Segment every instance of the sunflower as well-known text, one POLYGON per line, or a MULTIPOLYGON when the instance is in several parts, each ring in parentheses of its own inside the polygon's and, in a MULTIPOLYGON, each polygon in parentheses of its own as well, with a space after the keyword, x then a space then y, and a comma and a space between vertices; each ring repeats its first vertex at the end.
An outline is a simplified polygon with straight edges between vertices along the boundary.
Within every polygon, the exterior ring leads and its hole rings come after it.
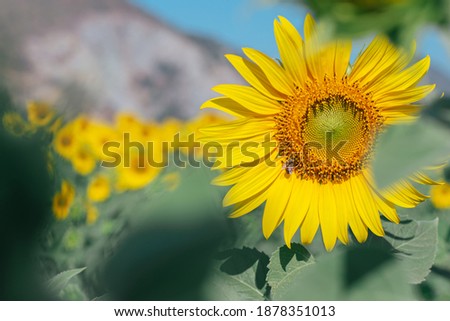
POLYGON ((72 123, 68 123, 63 127, 57 130, 54 140, 53 145, 57 153, 67 159, 69 159, 75 154, 78 145, 77 140, 77 134, 76 129, 72 123))
POLYGON ((116 168, 117 172, 117 182, 116 187, 118 191, 133 190, 137 190, 143 188, 152 182, 157 176, 160 172, 161 168, 153 166, 149 163, 148 155, 145 153, 131 153, 129 156, 129 161, 125 160, 116 168))
POLYGON ((76 172, 82 175, 86 175, 92 172, 96 165, 96 160, 94 156, 86 146, 79 144, 70 159, 72 163, 72 165, 76 172))
POLYGON ((54 111, 50 105, 42 102, 30 101, 27 105, 28 119, 31 124, 38 126, 45 126, 49 124, 53 119, 55 115, 54 111))
MULTIPOLYGON (((281 58, 279 62, 254 49, 244 48, 244 52, 250 60, 234 55, 225 56, 251 86, 221 85, 212 88, 222 96, 206 101, 201 108, 214 108, 238 117, 238 119, 225 124, 202 129, 202 140, 220 143, 230 157, 215 162, 214 168, 231 168, 214 180, 215 185, 233 185, 223 200, 224 206, 236 206, 230 217, 240 217, 266 202, 262 222, 263 234, 267 239, 283 221, 285 242, 289 247, 295 233, 300 229, 301 243, 310 244, 320 227, 325 248, 332 250, 338 238, 344 245, 349 243, 348 226, 359 243, 368 238, 368 230, 379 236, 384 236, 380 213, 393 222, 399 222, 395 207, 414 207, 426 198, 412 184, 407 178, 384 190, 377 188, 371 174, 371 163, 375 141, 384 128, 389 125, 414 119, 419 107, 410 104, 423 98, 434 89, 434 85, 416 86, 430 67, 429 56, 408 67, 413 55, 396 48, 384 36, 377 36, 350 67, 351 42, 345 41, 321 42, 313 19, 309 14, 304 21, 304 41, 291 22, 282 17, 274 22, 275 36, 281 58), (243 146, 251 142, 254 150, 249 155, 244 148, 229 148, 237 141, 243 146)), ((424 173, 419 173, 412 179, 421 183, 433 183, 424 173)))
POLYGON ((105 153, 104 146, 105 144, 114 142, 118 142, 120 138, 119 135, 115 129, 108 125, 100 122, 92 122, 89 128, 86 132, 86 137, 85 141, 94 156, 98 159, 104 160, 108 158, 105 153))
POLYGON ((62 183, 60 191, 54 195, 53 200, 53 212, 55 216, 58 220, 64 220, 68 216, 70 208, 73 202, 75 194, 75 190, 73 186, 69 182, 64 180, 62 183))
POLYGON ((450 184, 446 183, 437 186, 433 186, 430 192, 431 200, 432 203, 435 208, 442 209, 446 209, 450 208, 450 184))
POLYGON ((7 131, 15 136, 21 136, 33 133, 35 129, 35 128, 25 121, 19 113, 13 112, 8 112, 3 115, 2 119, 2 123, 4 127, 7 131))
POLYGON ((98 218, 99 214, 98 208, 95 206, 91 204, 87 204, 86 207, 86 222, 89 226, 90 225, 96 222, 98 218))
POLYGON ((97 174, 89 184, 87 190, 87 195, 88 199, 94 202, 102 202, 107 199, 110 195, 110 180, 107 176, 102 174, 97 174))

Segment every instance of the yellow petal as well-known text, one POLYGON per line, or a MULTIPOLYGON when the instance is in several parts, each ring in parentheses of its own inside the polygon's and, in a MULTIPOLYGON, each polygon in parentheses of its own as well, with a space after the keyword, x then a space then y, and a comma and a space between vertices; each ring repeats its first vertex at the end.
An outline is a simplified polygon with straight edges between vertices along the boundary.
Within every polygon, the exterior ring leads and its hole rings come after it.
POLYGON ((318 194, 319 200, 318 204, 320 224, 322 233, 323 242, 327 251, 331 251, 334 247, 336 242, 338 232, 336 206, 336 202, 332 188, 331 184, 324 184, 318 186, 318 194))
POLYGON ((319 225, 319 216, 318 212, 319 208, 318 189, 318 183, 312 183, 311 185, 312 189, 312 193, 311 197, 310 206, 305 218, 301 226, 301 242, 304 244, 309 244, 313 241, 314 237, 317 232, 319 225))
POLYGON ((251 117, 255 117, 255 113, 251 111, 235 101, 229 98, 225 97, 218 97, 209 100, 203 103, 200 107, 200 109, 211 108, 222 111, 229 114, 240 118, 251 117))
POLYGON ((290 34, 294 28, 286 19, 281 23, 275 20, 274 23, 274 30, 280 56, 284 68, 297 85, 300 86, 304 84, 307 77, 307 72, 303 54, 302 42, 296 43, 292 36, 290 34))
POLYGON ((323 45, 319 41, 317 33, 316 25, 314 20, 310 14, 308 14, 305 19, 304 25, 305 45, 305 57, 307 64, 308 70, 313 78, 321 80, 324 76, 323 61, 323 45))
POLYGON ((272 115, 280 112, 281 108, 280 103, 272 99, 268 98, 260 93, 255 89, 251 87, 239 85, 221 85, 213 87, 213 90, 219 93, 228 97, 237 102, 241 105, 257 114, 266 115, 272 115))
POLYGON ((427 56, 415 64, 403 71, 392 75, 383 79, 377 83, 370 87, 373 94, 373 99, 377 100, 385 94, 393 90, 398 91, 407 89, 416 85, 423 77, 428 70, 430 65, 430 58, 431 57, 427 56))
POLYGON ((338 229, 338 239, 344 244, 348 244, 349 241, 348 236, 349 213, 352 209, 352 206, 348 203, 346 195, 344 195, 344 189, 342 188, 342 184, 336 184, 332 190, 334 194, 337 206, 336 209, 336 213, 338 229))
POLYGON ((378 210, 374 202, 374 198, 370 188, 369 188, 368 184, 361 175, 359 176, 353 177, 350 181, 355 202, 356 208, 363 221, 375 235, 384 236, 384 232, 382 227, 378 210))
POLYGON ((252 211, 258 207, 267 199, 268 189, 268 188, 263 191, 242 202, 235 204, 235 208, 231 214, 228 216, 231 218, 236 218, 244 215, 247 214, 252 211))
POLYGON ((278 16, 281 26, 283 30, 287 35, 290 39, 295 48, 295 49, 300 50, 303 48, 303 42, 302 38, 296 28, 285 18, 281 16, 278 16))
POLYGON ((234 184, 238 182, 243 174, 249 170, 249 168, 241 167, 234 167, 236 168, 231 168, 231 169, 213 179, 212 184, 219 186, 226 186, 234 184))
POLYGON ((368 232, 367 227, 364 223, 357 210, 350 181, 342 183, 342 196, 345 197, 345 202, 348 209, 348 213, 349 225, 354 235, 358 242, 362 243, 366 241, 368 236, 368 232))
POLYGON ((223 124, 204 127, 199 129, 200 136, 200 140, 205 142, 212 141, 238 141, 247 138, 270 133, 275 128, 275 123, 273 120, 266 118, 262 119, 254 118, 246 118, 228 122, 223 124))
POLYGON ((252 168, 243 175, 241 180, 232 187, 225 196, 223 200, 223 206, 229 206, 245 200, 259 193, 269 186, 276 178, 282 171, 281 164, 280 164, 275 167, 271 167, 263 162, 252 168))
POLYGON ((287 95, 292 95, 294 86, 294 81, 277 62, 268 56, 261 52, 257 50, 250 48, 243 48, 244 53, 261 68, 269 81, 274 88, 278 91, 287 95))
POLYGON ((269 238, 272 233, 281 222, 284 216, 285 210, 287 205, 290 201, 291 194, 293 187, 293 182, 296 178, 295 175, 290 175, 287 178, 286 175, 281 174, 274 182, 270 188, 265 207, 263 217, 262 226, 263 230, 263 234, 265 238, 269 238))
POLYGON ((417 190, 413 185, 406 180, 400 180, 400 181, 382 191, 382 196, 391 202, 399 206, 406 208, 411 208, 415 207, 429 197, 424 195, 417 190))
MULTIPOLYGON (((275 166, 275 162, 270 159, 270 155, 273 155, 279 151, 275 148, 273 142, 267 142, 265 136, 253 137, 247 140, 241 140, 239 144, 225 144, 221 146, 222 150, 220 155, 216 154, 215 157, 215 162, 213 166, 214 169, 223 169, 237 166, 248 167, 253 167, 256 163, 264 162, 268 166, 275 166)), ((205 148, 209 146, 206 143, 205 148)))
POLYGON ((395 91, 387 93, 383 97, 378 99, 376 103, 378 107, 382 108, 385 107, 400 105, 404 105, 421 100, 422 99, 427 96, 430 92, 434 90, 435 86, 434 84, 432 85, 428 85, 417 87, 412 88, 400 91, 395 91))
POLYGON ((373 192, 375 202, 378 209, 386 218, 395 223, 399 223, 400 221, 394 204, 382 196, 376 188, 374 180, 371 173, 368 171, 364 171, 363 174, 366 180, 373 192))
POLYGON ((299 228, 303 221, 308 211, 312 196, 312 183, 308 181, 302 180, 296 178, 294 182, 290 200, 285 212, 284 223, 284 233, 285 243, 289 246, 291 242, 292 238, 295 233, 299 228))
POLYGON ((268 78, 264 73, 260 67, 256 64, 248 60, 236 55, 229 54, 225 56, 233 66, 249 84, 255 88, 260 92, 266 96, 275 100, 286 100, 286 95, 278 91, 273 87, 268 78))
MULTIPOLYGON (((382 36, 377 36, 356 60, 350 74, 350 79, 355 82, 363 82, 368 77, 372 77, 376 76, 378 70, 377 68, 384 56, 391 46, 388 39, 382 36)), ((367 83, 367 79, 365 82, 367 83)))
POLYGON ((437 181, 432 179, 425 174, 421 172, 417 172, 412 175, 411 179, 416 182, 423 185, 440 185, 444 183, 441 181, 437 181))

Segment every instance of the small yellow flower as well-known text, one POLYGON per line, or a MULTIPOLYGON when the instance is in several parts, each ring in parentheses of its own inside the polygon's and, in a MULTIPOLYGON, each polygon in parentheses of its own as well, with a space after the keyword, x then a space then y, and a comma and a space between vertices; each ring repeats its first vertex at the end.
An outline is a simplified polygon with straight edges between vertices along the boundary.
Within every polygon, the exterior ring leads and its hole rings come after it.
POLYGON ((76 132, 81 134, 88 133, 90 128, 92 124, 92 122, 88 117, 87 115, 83 114, 77 117, 72 121, 73 123, 74 128, 76 132))
POLYGON ((71 206, 75 196, 75 190, 73 186, 69 182, 64 180, 61 187, 61 191, 55 194, 53 198, 53 212, 57 220, 63 220, 67 218, 71 206))
POLYGON ((91 224, 95 223, 97 221, 99 214, 98 208, 91 204, 87 204, 86 209, 86 223, 90 225, 91 224))
POLYGON ((86 175, 92 172, 95 167, 96 163, 96 161, 94 157, 86 147, 79 145, 78 145, 74 153, 71 158, 72 165, 76 172, 82 175, 86 175))
POLYGON ((89 200, 95 202, 101 202, 107 199, 110 195, 110 181, 108 177, 104 175, 100 174, 99 173, 89 184, 87 190, 87 195, 89 200))
POLYGON ((435 208, 442 209, 446 209, 450 208, 450 184, 446 183, 445 184, 433 186, 431 189, 431 201, 435 208))
POLYGON ((76 132, 72 124, 68 124, 59 130, 58 130, 54 139, 54 147, 57 153, 66 158, 70 159, 77 149, 76 132))
POLYGON ((55 116, 55 112, 50 105, 42 102, 31 101, 27 105, 28 119, 30 123, 39 127, 48 125, 55 116))
POLYGON ((127 132, 134 131, 134 129, 139 127, 140 123, 139 119, 134 115, 130 113, 118 113, 116 116, 116 126, 119 131, 123 132, 127 132))
POLYGON ((28 134, 34 131, 34 128, 23 119, 20 114, 13 112, 8 112, 3 115, 2 122, 5 129, 10 133, 16 136, 22 136, 26 134, 28 134))
MULTIPOLYGON (((116 130, 105 124, 101 123, 92 123, 87 133, 86 142, 88 145, 94 156, 98 159, 104 160, 109 157, 104 153, 104 144, 111 142, 119 142, 119 136, 116 130)), ((113 148, 114 151, 118 148, 113 148)))
POLYGON ((130 160, 129 164, 122 163, 117 169, 117 175, 118 175, 116 188, 120 191, 141 189, 151 183, 157 176, 161 168, 156 167, 149 165, 147 157, 143 154, 135 153, 130 156, 130 160))

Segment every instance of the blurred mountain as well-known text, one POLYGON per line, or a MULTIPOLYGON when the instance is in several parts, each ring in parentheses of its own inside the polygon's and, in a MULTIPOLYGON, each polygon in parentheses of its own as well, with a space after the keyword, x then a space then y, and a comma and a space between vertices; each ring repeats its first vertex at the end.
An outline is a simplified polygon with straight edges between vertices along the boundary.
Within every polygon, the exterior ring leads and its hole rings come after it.
MULTIPOLYGON (((201 103, 215 94, 209 89, 218 83, 241 83, 241 79, 224 58, 223 54, 234 51, 211 40, 185 34, 167 25, 123 0, 0 0, 0 73, 14 93, 14 97, 22 104, 29 99, 37 99, 51 102, 61 107, 75 111, 84 110, 110 119, 115 111, 126 109, 145 117, 159 119, 172 115, 186 118, 196 114, 201 103)), ((449 76, 436 69, 430 71, 426 82, 438 84, 437 97, 444 91, 450 92, 449 76)))
POLYGON ((122 0, 0 0, 0 71, 19 102, 23 103, 30 98, 52 102, 63 108, 75 110, 83 109, 110 118, 115 111, 125 109, 149 118, 163 118, 170 115, 189 117, 196 114, 201 103, 215 94, 209 89, 218 83, 241 82, 240 78, 224 58, 223 54, 233 51, 211 40, 188 35, 170 27, 122 0))

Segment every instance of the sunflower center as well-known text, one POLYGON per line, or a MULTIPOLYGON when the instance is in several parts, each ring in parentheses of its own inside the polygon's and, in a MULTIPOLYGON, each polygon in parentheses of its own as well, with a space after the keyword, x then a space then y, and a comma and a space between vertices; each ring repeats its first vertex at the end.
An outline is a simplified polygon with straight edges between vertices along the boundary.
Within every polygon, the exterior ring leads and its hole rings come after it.
POLYGON ((366 144, 364 133, 364 123, 361 121, 362 113, 357 111, 353 106, 349 106, 344 102, 338 99, 331 99, 319 103, 309 108, 303 123, 304 127, 301 138, 305 143, 305 147, 304 152, 305 156, 313 157, 310 161, 316 159, 321 162, 330 164, 334 161, 341 163, 349 162, 354 157, 358 155, 361 150, 360 146, 366 144))
POLYGON ((277 127, 278 131, 275 136, 279 144, 280 156, 284 157, 284 167, 289 174, 294 173, 302 179, 312 180, 324 184, 329 182, 336 183, 341 183, 358 174, 367 164, 371 157, 373 146, 377 135, 381 129, 383 121, 378 111, 371 100, 369 95, 364 94, 357 86, 347 84, 346 79, 340 81, 325 79, 323 83, 307 84, 305 89, 298 89, 296 93, 285 102, 283 110, 277 117, 277 127))

